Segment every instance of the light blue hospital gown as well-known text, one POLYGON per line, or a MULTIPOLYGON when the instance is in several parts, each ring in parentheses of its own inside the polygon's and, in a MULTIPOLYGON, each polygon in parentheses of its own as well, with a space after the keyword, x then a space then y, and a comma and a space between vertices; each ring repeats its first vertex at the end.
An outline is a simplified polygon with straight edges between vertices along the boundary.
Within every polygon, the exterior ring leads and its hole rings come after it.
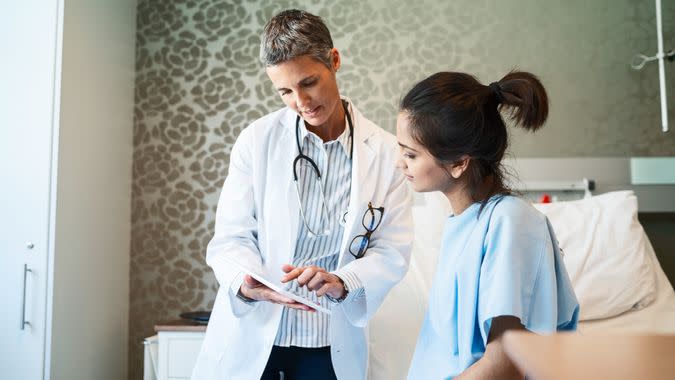
POLYGON ((437 270, 429 298, 429 304, 408 375, 409 380, 430 380, 451 378, 458 375, 484 355, 492 318, 500 316, 516 316, 528 330, 538 333, 551 333, 562 330, 575 330, 578 322, 579 306, 561 256, 553 230, 546 217, 525 201, 515 196, 498 196, 491 199, 479 215, 480 203, 474 203, 459 215, 449 217, 445 226, 437 270))

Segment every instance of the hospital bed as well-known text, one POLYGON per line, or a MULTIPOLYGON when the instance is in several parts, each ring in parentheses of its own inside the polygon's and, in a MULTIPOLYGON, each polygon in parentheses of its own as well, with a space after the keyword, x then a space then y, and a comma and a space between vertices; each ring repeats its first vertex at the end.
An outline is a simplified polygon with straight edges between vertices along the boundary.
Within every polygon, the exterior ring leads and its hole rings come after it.
MULTIPOLYGON (((675 293, 657 259, 653 249, 637 218, 637 199, 631 191, 618 191, 578 200, 535 205, 550 219, 564 253, 564 259, 581 306, 581 320, 578 330, 579 334, 635 333, 654 333, 675 334, 675 293)), ((403 281, 395 287, 369 325, 369 378, 375 380, 405 379, 424 314, 428 295, 434 273, 445 218, 451 213, 447 200, 440 193, 415 194, 413 213, 415 224, 415 239, 409 271, 403 281)))

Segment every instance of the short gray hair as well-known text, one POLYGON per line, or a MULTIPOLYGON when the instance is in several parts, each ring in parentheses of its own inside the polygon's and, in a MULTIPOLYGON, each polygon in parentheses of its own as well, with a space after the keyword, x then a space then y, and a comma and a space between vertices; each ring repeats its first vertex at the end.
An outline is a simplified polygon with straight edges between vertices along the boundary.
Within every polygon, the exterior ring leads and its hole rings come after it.
POLYGON ((292 9, 282 11, 271 19, 265 26, 261 37, 260 54, 260 60, 266 67, 276 65, 300 56, 308 55, 330 68, 332 67, 331 56, 330 52, 333 47, 333 42, 329 30, 320 17, 301 10, 292 9))

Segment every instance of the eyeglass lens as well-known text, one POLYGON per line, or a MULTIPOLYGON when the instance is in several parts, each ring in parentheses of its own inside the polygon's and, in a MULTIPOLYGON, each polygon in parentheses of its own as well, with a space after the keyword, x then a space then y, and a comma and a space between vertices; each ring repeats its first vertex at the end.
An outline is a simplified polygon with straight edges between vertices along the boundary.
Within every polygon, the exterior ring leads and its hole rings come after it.
POLYGON ((367 235, 359 235, 353 238, 349 248, 351 254, 357 258, 359 258, 363 256, 368 247, 370 236, 369 232, 367 235))
POLYGON ((371 232, 375 230, 379 225, 382 219, 382 210, 374 208, 368 208, 364 214, 362 222, 363 226, 367 231, 371 232))

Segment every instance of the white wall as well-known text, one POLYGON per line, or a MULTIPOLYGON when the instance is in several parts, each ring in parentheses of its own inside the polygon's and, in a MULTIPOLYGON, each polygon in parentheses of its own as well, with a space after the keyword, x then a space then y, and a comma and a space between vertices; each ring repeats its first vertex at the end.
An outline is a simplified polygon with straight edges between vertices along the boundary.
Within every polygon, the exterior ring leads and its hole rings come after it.
POLYGON ((134 68, 136 0, 64 0, 62 67, 55 232, 51 356, 51 379, 122 379, 127 377, 127 353, 129 286, 129 261, 132 148, 132 126, 134 91, 134 68))

